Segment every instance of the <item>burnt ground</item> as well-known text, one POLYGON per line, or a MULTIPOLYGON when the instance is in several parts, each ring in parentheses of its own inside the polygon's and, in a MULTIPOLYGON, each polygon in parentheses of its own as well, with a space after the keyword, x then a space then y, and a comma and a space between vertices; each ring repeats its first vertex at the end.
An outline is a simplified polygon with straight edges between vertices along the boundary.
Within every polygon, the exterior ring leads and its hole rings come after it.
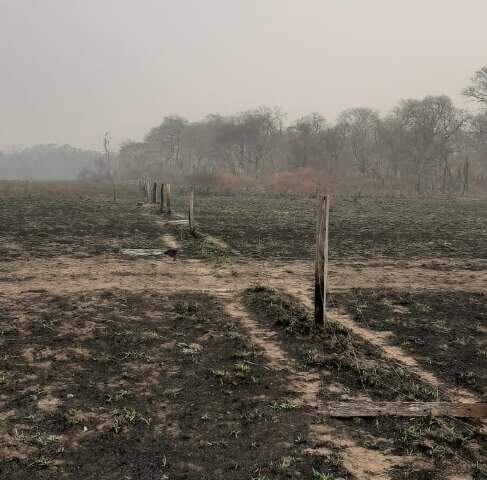
POLYGON ((355 289, 350 291, 334 293, 333 298, 336 305, 348 311, 356 322, 376 331, 394 331, 394 344, 399 345, 410 353, 427 368, 431 368, 439 376, 450 383, 471 389, 487 397, 487 296, 485 292, 445 291, 420 292, 384 289, 355 289))
POLYGON ((91 196, 70 193, 68 185, 66 192, 37 192, 24 195, 19 193, 0 196, 0 262, 44 257, 52 258, 64 255, 81 258, 119 252, 123 248, 157 248, 164 244, 158 240, 160 233, 152 218, 142 215, 142 210, 135 201, 137 197, 130 191, 126 192, 126 198, 120 203, 114 204, 105 196, 91 196))
MULTIPOLYGON (((398 363, 386 357, 381 349, 374 347, 335 321, 329 320, 324 331, 316 331, 309 313, 293 297, 265 287, 255 287, 244 292, 244 301, 257 320, 271 329, 279 336, 280 342, 293 358, 305 368, 320 375, 321 381, 318 394, 321 400, 337 400, 344 401, 357 398, 382 401, 445 401, 450 400, 445 393, 422 380, 398 363)), ((487 450, 485 446, 485 435, 477 431, 476 422, 451 419, 415 419, 393 418, 363 419, 357 418, 352 421, 354 428, 353 439, 364 441, 370 447, 400 455, 411 453, 427 456, 432 459, 434 467, 426 469, 397 469, 395 478, 444 478, 454 462, 470 464, 474 478, 484 478, 485 472, 478 466, 487 461, 487 450)))
MULTIPOLYGON (((447 268, 442 260, 452 258, 461 259, 464 266, 473 269, 487 269, 487 199, 367 198, 353 199, 345 197, 337 197, 332 200, 330 223, 330 257, 331 261, 374 260, 382 257, 398 260, 409 260, 413 258, 429 258, 428 263, 447 268)), ((316 199, 313 195, 282 195, 258 194, 236 195, 209 195, 196 191, 194 200, 195 220, 205 232, 224 239, 230 246, 249 258, 258 259, 308 260, 312 258, 314 250, 316 199)), ((183 213, 187 200, 187 193, 175 195, 175 203, 183 213)))
MULTIPOLYGON (((306 225, 289 222, 285 236, 273 227, 283 215, 293 219, 300 202, 281 197, 268 201, 260 224, 255 204, 244 198, 208 198, 207 219, 217 206, 240 209, 240 216, 231 216, 224 230, 220 221, 208 222, 208 232, 227 242, 228 248, 187 234, 185 226, 136 203, 141 195, 129 189, 121 193, 121 202, 113 206, 108 192, 78 190, 74 193, 68 189, 44 189, 24 195, 14 192, 4 195, 0 203, 1 292, 0 301, 0 478, 10 479, 274 479, 295 478, 340 479, 486 479, 485 426, 472 421, 449 419, 329 419, 320 414, 320 402, 332 400, 448 400, 449 392, 430 383, 369 340, 332 320, 324 333, 314 329, 301 295, 310 296, 307 289, 299 289, 299 298, 285 292, 309 281, 307 270, 296 268, 296 264, 272 263, 292 255, 305 259, 312 218, 304 214, 306 225), (126 248, 159 249, 176 244, 183 245, 177 257, 131 258, 121 252, 126 248), (253 263, 258 255, 269 255, 269 264, 253 263), (230 307, 238 307, 243 313, 239 316, 230 307), (264 287, 266 281, 280 288, 264 287)), ((447 294, 425 289, 436 273, 445 285, 458 276, 460 262, 481 286, 485 260, 481 249, 475 254, 474 244, 482 245, 484 212, 475 201, 455 204, 455 211, 476 225, 462 250, 462 237, 444 238, 449 226, 460 224, 460 218, 449 218, 453 204, 432 203, 425 217, 418 216, 425 204, 414 204, 402 220, 396 219, 402 199, 386 209, 382 203, 360 201, 346 213, 349 224, 336 225, 336 281, 344 281, 332 295, 337 309, 374 334, 392 332, 387 341, 412 355, 426 371, 454 387, 458 385, 481 397, 485 392, 485 304, 482 292, 457 287, 447 294), (378 209, 389 211, 389 223, 412 236, 387 233, 371 253, 362 243, 379 220, 378 209), (405 265, 394 270, 397 288, 388 290, 373 283, 377 273, 384 269, 383 256, 394 260, 396 254, 405 265), (401 286, 396 277, 423 269, 428 274, 419 285, 401 286), (435 217, 444 230, 436 237, 432 227, 411 243, 414 228, 431 224, 435 217), (423 249, 427 254, 412 266, 403 257, 423 249), (366 269, 371 288, 359 290, 350 287, 362 284, 366 269), (449 245, 447 253, 431 254, 438 245, 449 245), (353 251, 354 264, 348 265, 345 251, 353 251), (354 222, 363 226, 350 236, 354 222)), ((176 196, 176 208, 184 201, 176 196)))
POLYGON ((186 293, 167 296, 152 292, 134 294, 124 291, 99 291, 95 293, 61 296, 39 292, 26 294, 20 302, 2 303, 2 369, 3 453, 9 455, 0 462, 0 478, 13 479, 36 478, 122 478, 145 479, 177 478, 249 478, 270 475, 274 478, 291 478, 299 472, 309 479, 314 469, 324 473, 340 473, 340 468, 324 458, 301 453, 308 434, 310 411, 274 408, 272 404, 294 400, 285 380, 266 369, 260 351, 250 343, 236 323, 225 314, 220 303, 209 295, 186 293))

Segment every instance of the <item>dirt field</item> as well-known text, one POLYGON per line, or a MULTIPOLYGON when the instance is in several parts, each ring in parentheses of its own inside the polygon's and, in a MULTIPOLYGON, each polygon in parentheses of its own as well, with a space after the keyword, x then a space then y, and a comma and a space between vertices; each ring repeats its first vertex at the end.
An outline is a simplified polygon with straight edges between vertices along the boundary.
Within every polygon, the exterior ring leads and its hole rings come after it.
POLYGON ((175 195, 175 216, 160 215, 154 206, 138 204, 142 197, 135 189, 122 188, 119 205, 110 203, 110 192, 81 187, 33 185, 30 191, 4 189, 0 199, 0 479, 212 479, 315 479, 320 480, 367 479, 487 479, 487 425, 479 421, 449 418, 330 419, 323 414, 322 403, 330 400, 487 401, 487 201, 475 200, 338 199, 332 209, 330 248, 331 312, 325 331, 315 331, 311 320, 314 199, 306 197, 196 194, 195 213, 202 236, 190 237, 184 218, 186 195, 175 195), (162 253, 168 248, 179 249, 174 259, 162 253))

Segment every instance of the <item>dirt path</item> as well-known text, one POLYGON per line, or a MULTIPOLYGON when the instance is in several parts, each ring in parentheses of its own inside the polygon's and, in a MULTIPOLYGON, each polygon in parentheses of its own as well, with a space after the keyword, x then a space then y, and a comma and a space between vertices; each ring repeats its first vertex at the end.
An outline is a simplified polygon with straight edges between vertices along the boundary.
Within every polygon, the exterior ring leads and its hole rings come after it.
MULTIPOLYGON (((312 273, 310 265, 301 262, 287 265, 273 265, 268 263, 254 264, 239 263, 211 268, 198 260, 173 260, 165 255, 156 259, 133 258, 123 254, 120 258, 100 257, 79 259, 66 257, 13 262, 0 264, 0 278, 3 294, 16 295, 31 291, 46 290, 59 293, 103 289, 126 289, 139 290, 154 289, 163 292, 172 291, 197 290, 216 294, 228 292, 235 292, 254 285, 263 284, 288 292, 311 309, 312 273)), ((460 401, 479 401, 478 397, 468 391, 447 385, 419 366, 416 360, 402 349, 392 344, 393 332, 374 332, 356 324, 349 316, 338 312, 331 312, 334 317, 368 342, 380 347, 393 359, 411 369, 425 381, 442 389, 453 399, 460 401)), ((466 279, 461 276, 475 276, 475 281, 466 284, 472 290, 484 290, 487 280, 481 286, 485 272, 439 272, 442 276, 433 283, 432 277, 437 271, 427 271, 421 275, 415 273, 418 267, 389 269, 386 274, 397 280, 388 287, 406 288, 409 282, 402 277, 410 275, 416 276, 415 289, 449 288, 453 277, 459 287, 466 279)), ((352 288, 362 286, 372 287, 381 285, 373 281, 382 278, 383 267, 365 267, 352 275, 353 267, 332 267, 331 284, 343 288, 352 288)), ((172 235, 165 233, 162 237, 168 248, 180 248, 179 241, 172 235)))
MULTIPOLYGON (((0 280, 3 294, 16 295, 39 290, 45 290, 56 293, 107 289, 158 290, 162 292, 192 290, 218 294, 237 292, 251 286, 262 284, 288 292, 310 309, 312 294, 311 286, 312 274, 311 267, 304 263, 274 266, 268 263, 256 264, 243 263, 211 267, 198 260, 173 260, 165 255, 157 259, 133 258, 123 255, 118 258, 110 256, 78 259, 67 257, 12 262, 0 264, 0 280)), ((468 391, 450 386, 442 382, 433 374, 420 367, 415 359, 400 348, 392 344, 393 332, 374 332, 358 325, 348 316, 338 312, 332 312, 333 316, 356 334, 373 344, 382 348, 389 357, 411 369, 425 381, 442 389, 455 401, 480 401, 477 396, 468 391)), ((365 267, 366 279, 362 278, 363 269, 351 276, 352 267, 332 268, 331 278, 333 286, 338 284, 343 288, 353 288, 363 284, 374 288, 374 279, 381 278, 382 267, 365 267)), ((397 279, 395 286, 404 288, 408 284, 402 278, 403 274, 413 275, 418 267, 390 269, 387 274, 397 279)), ((420 289, 432 287, 432 279, 426 275, 418 276, 414 287, 420 289)), ((485 272, 463 272, 464 276, 476 275, 476 281, 468 284, 469 289, 480 287, 485 272)), ((166 234, 162 237, 168 248, 180 248, 179 243, 173 235, 166 234)), ((456 278, 456 285, 462 285, 462 273, 441 272, 441 277, 456 278)), ((435 283, 435 288, 449 288, 449 282, 442 284, 441 279, 435 283)))
MULTIPOLYGON (((194 260, 183 260, 179 258, 175 261, 163 256, 157 259, 141 258, 134 260, 133 256, 122 254, 118 257, 112 255, 84 258, 64 257, 44 258, 0 263, 0 282, 3 288, 12 293, 22 292, 29 289, 44 288, 72 291, 85 288, 94 289, 107 288, 111 286, 123 288, 136 284, 134 288, 163 288, 174 283, 179 276, 183 275, 197 282, 197 288, 233 288, 248 284, 268 283, 277 288, 286 288, 292 285, 293 292, 303 296, 310 295, 313 275, 312 264, 303 262, 295 262, 287 264, 275 264, 264 262, 223 264, 212 268, 213 275, 209 280, 201 268, 202 262, 194 260)), ((414 267, 415 261, 411 267, 374 266, 330 265, 330 280, 332 291, 354 288, 373 288, 382 287, 417 290, 450 290, 487 291, 487 271, 474 272, 466 270, 456 270, 452 272, 441 272, 414 267)), ((179 243, 173 235, 165 234, 162 238, 168 248, 179 248, 179 243)))

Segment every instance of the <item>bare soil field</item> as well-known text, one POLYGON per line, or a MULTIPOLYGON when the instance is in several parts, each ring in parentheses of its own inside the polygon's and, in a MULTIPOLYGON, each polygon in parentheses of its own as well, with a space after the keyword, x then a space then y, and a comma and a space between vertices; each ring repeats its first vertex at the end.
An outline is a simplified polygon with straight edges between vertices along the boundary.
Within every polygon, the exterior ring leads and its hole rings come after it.
POLYGON ((316 330, 311 319, 315 199, 309 197, 195 194, 195 214, 200 234, 193 238, 184 219, 187 197, 182 193, 174 195, 175 214, 160 214, 156 206, 140 205, 141 193, 128 187, 121 190, 119 204, 112 204, 109 191, 83 187, 47 188, 34 184, 30 192, 4 190, 0 199, 0 479, 250 479, 396 479, 487 479, 487 426, 483 421, 443 417, 411 418, 329 418, 322 409, 326 401, 487 401, 487 200, 337 199, 332 208, 330 247, 331 310, 325 330, 316 330), (174 258, 163 254, 168 247, 179 250, 174 258))

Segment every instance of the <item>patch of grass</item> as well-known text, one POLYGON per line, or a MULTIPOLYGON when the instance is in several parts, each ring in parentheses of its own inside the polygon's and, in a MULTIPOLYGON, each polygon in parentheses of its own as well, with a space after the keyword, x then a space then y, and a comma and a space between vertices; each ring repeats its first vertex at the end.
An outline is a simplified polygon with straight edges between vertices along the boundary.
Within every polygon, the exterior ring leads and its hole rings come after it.
POLYGON ((283 400, 279 401, 276 401, 272 402, 271 407, 273 410, 282 411, 292 411, 301 408, 300 405, 295 402, 293 402, 289 400, 283 400))
POLYGON ((14 438, 18 441, 22 443, 26 442, 28 441, 28 437, 24 431, 20 431, 16 428, 18 427, 14 427, 13 434, 14 438))
POLYGON ((150 427, 151 419, 143 416, 139 414, 136 410, 124 407, 122 409, 114 411, 112 417, 112 423, 111 427, 114 432, 118 434, 126 427, 134 424, 139 421, 150 427))
POLYGON ((175 312, 181 315, 192 315, 197 313, 198 311, 198 305, 194 302, 179 302, 175 303, 174 308, 175 312))
POLYGON ((292 457, 286 456, 281 459, 278 465, 278 468, 279 470, 284 472, 288 470, 294 462, 296 460, 292 457))
POLYGON ((40 469, 44 469, 48 467, 52 462, 52 460, 45 456, 40 456, 35 458, 28 466, 31 468, 40 469))
POLYGON ((109 403, 121 401, 131 397, 134 397, 134 395, 131 391, 124 389, 120 389, 112 394, 108 394, 106 395, 106 399, 107 403, 109 403))
POLYGON ((255 476, 251 477, 251 480, 270 480, 270 479, 267 475, 260 473, 258 473, 257 476, 255 476))
POLYGON ((439 401, 440 397, 440 393, 437 387, 424 383, 414 383, 410 388, 411 395, 415 398, 420 398, 424 401, 439 401))
POLYGON ((246 361, 254 360, 263 354, 260 352, 254 347, 255 348, 245 349, 235 353, 234 356, 235 359, 240 359, 246 361))
POLYGON ((327 473, 323 473, 313 469, 313 479, 320 480, 334 480, 335 478, 335 476, 331 474, 327 473))
POLYGON ((227 373, 226 372, 225 370, 221 369, 210 369, 210 373, 215 377, 221 379, 225 377, 227 373))
POLYGON ((258 312, 267 320, 278 326, 286 327, 286 331, 291 334, 309 335, 313 327, 311 318, 307 310, 298 302, 290 296, 271 288, 261 286, 248 289, 244 292, 244 303, 252 310, 258 312))
POLYGON ((127 360, 131 361, 136 360, 140 360, 144 362, 151 363, 154 361, 154 358, 150 355, 144 352, 130 351, 126 352, 122 355, 122 360, 127 360))
POLYGON ((251 370, 251 368, 247 363, 243 362, 239 362, 235 364, 235 369, 239 372, 243 374, 248 374, 251 370))

